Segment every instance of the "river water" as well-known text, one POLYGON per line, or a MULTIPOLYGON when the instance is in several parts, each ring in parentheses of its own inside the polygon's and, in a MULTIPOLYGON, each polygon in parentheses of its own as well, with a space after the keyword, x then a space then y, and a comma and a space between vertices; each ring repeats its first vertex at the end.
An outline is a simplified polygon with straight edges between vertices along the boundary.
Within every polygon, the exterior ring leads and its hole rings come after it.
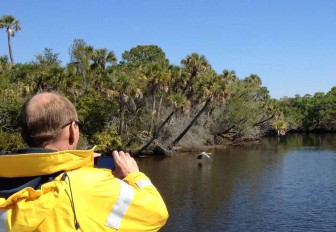
POLYGON ((261 144, 213 149, 207 151, 212 153, 213 161, 207 160, 198 160, 195 153, 180 154, 169 158, 162 158, 154 157, 137 159, 140 169, 150 177, 153 183, 159 190, 166 203, 170 215, 166 225, 161 231, 177 232, 192 231, 318 231, 329 232, 336 232, 336 134, 309 134, 301 135, 293 134, 283 137, 279 140, 273 139, 264 139, 261 144))

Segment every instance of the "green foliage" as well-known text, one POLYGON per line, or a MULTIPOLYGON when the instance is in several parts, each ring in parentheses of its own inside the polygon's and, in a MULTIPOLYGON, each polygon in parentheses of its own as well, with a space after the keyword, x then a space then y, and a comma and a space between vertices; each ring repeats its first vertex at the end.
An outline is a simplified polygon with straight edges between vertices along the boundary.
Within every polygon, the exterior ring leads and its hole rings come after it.
POLYGON ((261 81, 259 77, 255 75, 252 75, 242 80, 240 80, 235 78, 229 81, 225 78, 227 85, 228 96, 226 102, 214 111, 214 116, 212 129, 215 134, 224 138, 230 138, 233 140, 244 137, 249 138, 254 138, 260 136, 264 125, 273 118, 274 112, 274 103, 270 97, 266 88, 261 86, 261 81))
POLYGON ((87 91, 86 90, 85 94, 78 96, 75 102, 77 108, 78 116, 83 125, 81 129, 84 134, 85 134, 90 141, 93 135, 104 130, 108 124, 109 120, 114 116, 113 112, 116 112, 116 107, 110 99, 106 98, 103 94, 98 92, 93 89, 91 89, 87 91))
POLYGON ((121 138, 118 134, 118 132, 114 129, 107 128, 102 131, 97 133, 93 135, 92 139, 93 145, 94 143, 97 147, 96 150, 105 153, 109 153, 114 150, 119 148, 122 147, 122 143, 121 138))
POLYGON ((70 59, 72 63, 76 64, 77 68, 78 68, 78 72, 85 75, 89 70, 90 64, 90 59, 92 55, 93 49, 93 47, 86 44, 83 40, 79 39, 75 39, 73 43, 70 48, 70 59))
POLYGON ((1 98, 0 105, 0 129, 2 129, 8 131, 13 131, 17 129, 18 127, 17 121, 17 117, 19 114, 20 106, 22 105, 23 101, 19 91, 15 91, 21 86, 17 86, 10 84, 12 85, 7 85, 5 89, 0 89, 0 94, 1 98))
POLYGON ((281 106, 286 120, 289 124, 290 129, 310 131, 309 130, 336 131, 336 88, 334 87, 327 93, 317 93, 313 96, 309 95, 302 96, 297 96, 294 98, 284 98, 279 101, 279 105, 281 106))
MULTIPOLYGON (((0 56, 0 74, 1 74, 9 69, 10 67, 8 60, 8 56, 0 56)), ((2 77, 1 79, 3 79, 2 77)))
POLYGON ((275 130, 279 131, 277 132, 283 135, 286 133, 287 129, 287 123, 284 121, 276 120, 278 121, 274 121, 273 123, 275 130))
POLYGON ((48 48, 45 48, 42 54, 39 54, 35 55, 36 60, 38 64, 45 66, 56 65, 60 65, 61 61, 58 59, 59 53, 53 53, 52 49, 48 48))
POLYGON ((112 51, 108 51, 106 48, 96 49, 92 46, 86 44, 83 40, 79 39, 75 39, 73 43, 70 48, 70 57, 71 63, 75 65, 78 73, 85 75, 94 70, 104 70, 107 64, 115 65, 117 61, 115 54, 112 51))
POLYGON ((4 132, 4 131, 0 129, 0 152, 14 151, 14 150, 25 147, 26 146, 22 139, 21 140, 21 136, 19 132, 4 132))
POLYGON ((126 64, 133 67, 134 68, 139 68, 139 67, 148 71, 151 67, 156 66, 156 68, 163 69, 169 65, 169 61, 166 59, 165 54, 160 47, 159 47, 155 45, 139 45, 129 50, 131 51, 125 51, 122 55, 122 59, 121 64, 126 64))
POLYGON ((256 73, 239 80, 234 71, 225 70, 220 74, 216 73, 203 55, 193 53, 182 59, 180 66, 171 65, 160 47, 153 45, 140 45, 122 53, 122 60, 118 64, 114 53, 106 48, 97 49, 76 38, 70 48, 70 62, 63 67, 57 53, 47 48, 41 53, 36 55, 33 62, 12 65, 6 56, 0 56, 0 127, 3 150, 12 150, 22 146, 17 133, 18 129, 17 116, 21 105, 27 97, 39 91, 57 91, 67 96, 76 106, 79 118, 83 123, 81 130, 81 146, 85 147, 96 144, 102 152, 120 147, 136 149, 148 147, 152 144, 171 144, 186 145, 191 137, 192 143, 212 144, 216 137, 233 140, 248 138, 258 138, 268 132, 276 130, 325 130, 336 131, 336 86, 330 92, 282 99, 278 101, 271 98, 266 87, 262 86, 261 78, 256 73), (185 139, 181 138, 188 132, 185 139))

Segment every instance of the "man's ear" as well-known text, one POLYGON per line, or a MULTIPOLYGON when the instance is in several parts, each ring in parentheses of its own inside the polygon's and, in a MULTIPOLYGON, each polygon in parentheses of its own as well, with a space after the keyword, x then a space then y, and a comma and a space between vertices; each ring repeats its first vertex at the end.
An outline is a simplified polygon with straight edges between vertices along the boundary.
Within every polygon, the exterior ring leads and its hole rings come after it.
POLYGON ((76 136, 74 124, 76 123, 72 122, 69 127, 69 144, 72 145, 75 141, 75 136, 76 136))

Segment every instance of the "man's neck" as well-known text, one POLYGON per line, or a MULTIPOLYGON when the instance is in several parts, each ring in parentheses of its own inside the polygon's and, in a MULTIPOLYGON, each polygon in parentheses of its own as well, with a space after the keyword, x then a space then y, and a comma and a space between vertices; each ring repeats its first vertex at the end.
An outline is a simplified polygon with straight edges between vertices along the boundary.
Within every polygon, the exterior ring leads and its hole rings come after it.
POLYGON ((52 143, 46 144, 44 147, 44 148, 49 149, 60 151, 65 150, 74 150, 75 148, 68 143, 64 142, 54 142, 52 143))

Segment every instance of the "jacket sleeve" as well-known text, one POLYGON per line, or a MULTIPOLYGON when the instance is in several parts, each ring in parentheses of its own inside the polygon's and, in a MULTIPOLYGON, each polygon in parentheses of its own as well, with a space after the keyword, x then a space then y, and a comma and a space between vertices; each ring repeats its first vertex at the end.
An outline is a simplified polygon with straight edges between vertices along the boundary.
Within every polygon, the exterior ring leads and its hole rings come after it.
POLYGON ((93 229, 97 231, 125 231, 129 232, 136 231, 157 231, 165 225, 168 217, 168 212, 165 204, 159 192, 153 185, 148 177, 144 174, 140 172, 135 172, 130 174, 123 180, 118 179, 113 176, 110 171, 102 169, 91 168, 85 169, 84 168, 75 172, 69 173, 72 182, 74 197, 79 222, 83 228, 92 226, 94 221, 98 223, 93 229), (91 218, 84 220, 89 215, 92 213, 91 218))
POLYGON ((168 218, 168 212, 165 204, 160 194, 156 188, 145 174, 141 172, 135 172, 128 175, 124 180, 124 181, 134 189, 134 196, 129 208, 128 213, 126 214, 130 221, 135 221, 140 222, 143 227, 143 231, 156 231, 163 227, 166 222, 168 218))

